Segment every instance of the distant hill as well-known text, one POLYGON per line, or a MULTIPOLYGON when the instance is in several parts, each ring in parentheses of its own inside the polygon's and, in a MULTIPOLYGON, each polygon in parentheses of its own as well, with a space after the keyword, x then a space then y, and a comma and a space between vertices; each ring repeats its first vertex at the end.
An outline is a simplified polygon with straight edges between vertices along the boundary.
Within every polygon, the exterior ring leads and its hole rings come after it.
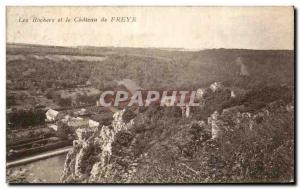
POLYGON ((116 80, 127 78, 134 80, 143 87, 148 88, 194 88, 207 85, 215 81, 221 81, 228 85, 232 85, 246 88, 253 87, 257 85, 293 85, 294 79, 294 51, 288 50, 258 50, 236 49, 213 49, 197 51, 184 51, 181 49, 138 48, 116 47, 66 47, 35 45, 20 44, 7 44, 7 55, 18 56, 22 55, 23 58, 19 59, 10 58, 7 62, 8 77, 10 77, 10 73, 19 75, 19 71, 25 72, 28 67, 35 67, 37 71, 36 75, 42 75, 51 80, 57 79, 52 74, 46 73, 46 69, 39 69, 39 67, 51 66, 48 72, 55 70, 54 74, 63 80, 71 80, 76 82, 77 78, 81 78, 80 82, 90 79, 93 85, 98 88, 105 88, 114 85, 116 80), (76 56, 76 61, 70 57, 71 61, 64 60, 55 64, 49 65, 54 61, 48 60, 35 59, 32 55, 46 56, 49 55, 63 55, 76 56), (85 61, 77 56, 96 56, 105 57, 105 60, 85 61), (249 72, 249 77, 240 77, 240 60, 249 72), (65 74, 66 69, 71 69, 70 61, 75 67, 80 67, 81 71, 72 70, 73 74, 65 74), (22 62, 17 66, 11 62, 22 62), (11 72, 11 65, 16 68, 18 68, 11 72), (25 65, 26 69, 22 69, 25 65))

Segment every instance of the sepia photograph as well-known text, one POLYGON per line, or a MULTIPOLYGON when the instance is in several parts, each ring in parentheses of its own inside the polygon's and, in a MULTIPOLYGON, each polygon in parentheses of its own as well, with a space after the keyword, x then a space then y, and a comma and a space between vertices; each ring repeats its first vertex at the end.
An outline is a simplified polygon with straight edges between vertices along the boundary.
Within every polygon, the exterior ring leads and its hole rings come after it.
POLYGON ((292 6, 109 6, 6 6, 6 15, 6 183, 11 184, 199 184, 295 184, 295 85, 294 20, 295 10, 292 6))

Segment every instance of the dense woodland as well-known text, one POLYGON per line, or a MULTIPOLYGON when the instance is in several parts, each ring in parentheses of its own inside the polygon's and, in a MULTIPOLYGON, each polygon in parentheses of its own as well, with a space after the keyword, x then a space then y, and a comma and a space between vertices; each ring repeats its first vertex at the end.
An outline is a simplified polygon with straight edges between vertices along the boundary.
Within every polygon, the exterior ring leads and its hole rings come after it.
POLYGON ((294 58, 293 51, 267 50, 220 49, 204 50, 196 52, 186 51, 155 49, 123 48, 100 48, 92 47, 70 48, 38 46, 24 46, 8 45, 7 54, 11 56, 18 56, 7 61, 7 79, 12 80, 16 87, 21 87, 36 88, 44 90, 54 87, 73 87, 79 84, 84 84, 89 80, 97 89, 103 89, 116 85, 116 81, 126 78, 134 80, 141 86, 145 88, 193 88, 202 86, 206 86, 216 81, 228 82, 228 83, 246 88, 250 88, 262 83, 266 85, 293 83, 294 65, 294 58), (101 61, 75 61, 46 59, 45 56, 56 55, 59 53, 69 56, 75 55, 86 56, 96 56, 107 57, 101 61), (236 77, 239 73, 240 67, 237 61, 238 57, 246 65, 251 76, 251 82, 244 83, 236 77), (32 55, 39 55, 38 59, 32 55), (29 69, 34 69, 31 74, 29 69))

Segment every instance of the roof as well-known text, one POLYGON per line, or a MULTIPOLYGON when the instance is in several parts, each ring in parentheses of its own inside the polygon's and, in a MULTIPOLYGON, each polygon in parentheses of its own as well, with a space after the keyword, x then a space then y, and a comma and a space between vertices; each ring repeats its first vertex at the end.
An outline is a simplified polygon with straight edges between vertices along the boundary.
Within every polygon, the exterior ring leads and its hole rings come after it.
POLYGON ((140 90, 141 90, 143 89, 139 86, 133 81, 129 79, 124 79, 118 82, 118 86, 122 86, 122 85, 132 94, 137 91, 140 90))
POLYGON ((89 121, 88 119, 84 119, 80 117, 73 117, 70 119, 69 120, 67 124, 68 124, 68 126, 76 127, 80 127, 87 126, 89 125, 89 121))
POLYGON ((59 113, 59 112, 52 109, 49 109, 46 113, 46 118, 50 121, 54 121, 56 117, 59 113))
POLYGON ((53 124, 52 124, 47 127, 51 128, 56 131, 58 130, 58 126, 53 124))

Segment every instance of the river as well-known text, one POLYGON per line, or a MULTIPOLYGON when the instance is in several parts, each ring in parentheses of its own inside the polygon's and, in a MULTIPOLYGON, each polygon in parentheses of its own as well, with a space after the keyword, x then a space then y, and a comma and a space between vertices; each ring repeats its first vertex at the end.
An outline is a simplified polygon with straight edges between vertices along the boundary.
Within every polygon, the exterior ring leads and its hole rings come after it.
POLYGON ((26 176, 26 180, 29 182, 50 183, 58 183, 63 170, 65 159, 67 154, 61 154, 63 155, 59 155, 45 159, 40 160, 23 165, 10 168, 7 170, 11 170, 13 172, 22 170, 26 176))

